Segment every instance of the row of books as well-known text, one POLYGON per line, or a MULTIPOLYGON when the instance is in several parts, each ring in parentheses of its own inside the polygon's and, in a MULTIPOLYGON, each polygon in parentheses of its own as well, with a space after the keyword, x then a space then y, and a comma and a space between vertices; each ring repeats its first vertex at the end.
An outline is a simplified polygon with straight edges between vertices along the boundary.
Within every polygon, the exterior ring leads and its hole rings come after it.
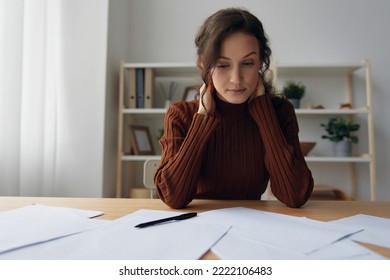
POLYGON ((128 85, 129 105, 128 103, 129 108, 152 108, 152 103, 153 81, 153 68, 127 68, 128 74, 128 85))

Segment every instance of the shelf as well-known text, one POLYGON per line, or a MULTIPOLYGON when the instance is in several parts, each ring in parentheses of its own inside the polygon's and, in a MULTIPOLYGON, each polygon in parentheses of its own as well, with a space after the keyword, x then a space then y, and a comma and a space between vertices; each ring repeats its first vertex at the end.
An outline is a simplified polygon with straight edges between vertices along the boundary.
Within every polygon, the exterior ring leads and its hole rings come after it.
POLYGON ((121 157, 122 161, 145 161, 150 159, 159 160, 161 159, 161 155, 124 155, 121 157))
POLYGON ((326 74, 336 74, 351 73, 357 70, 364 68, 365 63, 357 64, 351 63, 353 64, 308 64, 296 65, 282 64, 278 65, 278 74, 287 75, 294 73, 294 74, 301 73, 313 73, 317 74, 321 73, 326 74))
POLYGON ((123 109, 122 112, 124 114, 165 114, 167 109, 165 108, 150 108, 146 109, 130 108, 125 108, 127 109, 123 109))
POLYGON ((199 77, 199 71, 195 64, 189 63, 125 63, 123 67, 127 69, 134 68, 153 68, 154 76, 159 78, 166 77, 199 77))
MULTIPOLYGON (((367 108, 361 108, 359 109, 296 109, 295 111, 297 115, 346 115, 361 114, 365 114, 369 113, 367 108)), ((131 108, 127 108, 122 111, 125 114, 165 114, 167 109, 165 108, 157 108, 143 109, 131 108)))
POLYGON ((370 156, 344 157, 320 157, 312 156, 308 156, 304 159, 308 162, 322 162, 320 163, 328 162, 332 162, 359 163, 368 163, 371 161, 371 157, 370 156))
POLYGON ((325 115, 335 115, 342 114, 346 115, 361 114, 366 114, 370 111, 366 108, 361 108, 357 109, 295 109, 295 113, 298 115, 325 115))
MULTIPOLYGON (((312 156, 308 156, 304 159, 308 162, 342 162, 349 163, 347 162, 354 163, 368 163, 371 161, 371 157, 367 156, 345 157, 330 157, 312 156)), ((151 159, 157 160, 161 159, 161 155, 141 155, 143 156, 137 155, 125 155, 123 156, 122 157, 122 161, 143 161, 151 159)))
POLYGON ((175 68, 172 70, 176 70, 182 68, 190 68, 192 69, 196 68, 196 65, 192 63, 125 63, 123 68, 160 68, 164 69, 169 68, 175 68))

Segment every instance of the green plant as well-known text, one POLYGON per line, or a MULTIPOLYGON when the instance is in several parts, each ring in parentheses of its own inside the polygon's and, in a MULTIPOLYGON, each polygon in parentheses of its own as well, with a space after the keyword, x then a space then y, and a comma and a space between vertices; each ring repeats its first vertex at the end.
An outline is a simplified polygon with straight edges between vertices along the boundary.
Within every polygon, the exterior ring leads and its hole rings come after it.
POLYGON ((283 91, 282 94, 288 99, 298 99, 300 100, 304 96, 306 88, 306 86, 301 83, 303 82, 287 81, 286 81, 283 87, 283 91))
POLYGON ((322 135, 321 138, 324 139, 328 139, 333 142, 339 142, 343 140, 347 140, 352 142, 353 143, 358 143, 358 137, 350 134, 355 131, 356 131, 360 128, 360 124, 355 123, 351 120, 346 119, 342 117, 335 117, 329 119, 328 123, 324 124, 320 124, 320 126, 325 128, 327 135, 322 135))

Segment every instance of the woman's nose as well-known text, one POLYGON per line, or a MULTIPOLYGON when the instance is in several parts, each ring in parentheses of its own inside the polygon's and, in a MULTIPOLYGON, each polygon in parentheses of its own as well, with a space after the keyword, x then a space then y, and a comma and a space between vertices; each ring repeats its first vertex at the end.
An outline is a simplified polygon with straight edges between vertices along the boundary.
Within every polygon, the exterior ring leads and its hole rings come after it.
POLYGON ((231 72, 230 78, 230 82, 233 84, 239 84, 241 80, 242 76, 241 78, 241 72, 239 68, 237 67, 235 68, 233 68, 231 72))

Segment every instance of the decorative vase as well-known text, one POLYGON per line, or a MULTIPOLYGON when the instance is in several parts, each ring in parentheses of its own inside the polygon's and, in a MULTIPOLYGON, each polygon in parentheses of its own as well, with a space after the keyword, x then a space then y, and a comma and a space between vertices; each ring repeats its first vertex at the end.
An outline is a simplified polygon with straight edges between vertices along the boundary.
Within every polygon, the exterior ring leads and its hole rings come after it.
POLYGON ((287 99, 293 104, 294 108, 298 109, 299 107, 300 109, 300 99, 294 99, 290 98, 292 99, 287 99))
POLYGON ((333 150, 334 156, 339 157, 348 157, 352 156, 352 142, 347 140, 342 140, 344 141, 335 142, 333 148, 333 150))

